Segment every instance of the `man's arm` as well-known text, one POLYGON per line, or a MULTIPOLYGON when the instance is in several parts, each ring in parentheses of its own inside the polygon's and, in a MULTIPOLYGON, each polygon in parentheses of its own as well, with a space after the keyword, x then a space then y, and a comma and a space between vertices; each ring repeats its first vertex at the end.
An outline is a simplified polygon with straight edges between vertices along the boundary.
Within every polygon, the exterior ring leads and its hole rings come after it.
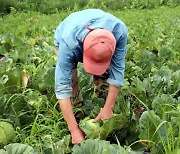
POLYGON ((72 88, 71 85, 72 75, 73 55, 70 54, 72 53, 65 43, 61 42, 61 50, 62 51, 58 52, 58 57, 56 66, 55 79, 55 88, 56 96, 58 99, 59 104, 64 118, 67 123, 69 131, 70 131, 72 138, 72 144, 78 144, 82 141, 84 140, 85 136, 81 129, 79 127, 74 116, 72 108, 70 99, 71 95, 72 88))
POLYGON ((58 100, 62 113, 64 117, 67 122, 68 127, 70 132, 71 132, 76 129, 78 129, 78 125, 74 116, 72 108, 71 102, 69 98, 65 99, 60 99, 58 100))
POLYGON ((69 131, 71 132, 72 140, 72 144, 78 144, 82 141, 84 140, 85 136, 85 135, 79 127, 73 113, 71 102, 69 98, 65 99, 59 99, 58 101, 63 115, 65 120, 66 120, 68 127, 69 131))
POLYGON ((93 121, 94 122, 98 121, 100 119, 106 119, 110 118, 113 114, 113 111, 116 100, 118 95, 119 90, 120 89, 115 86, 109 85, 108 94, 108 96, 107 96, 105 104, 103 108, 98 115, 93 121))
MULTIPOLYGON (((71 68, 70 66, 68 70, 63 68, 59 66, 63 66, 63 63, 59 64, 60 61, 58 61, 56 67, 56 95, 58 99, 59 104, 64 118, 67 123, 69 131, 70 131, 72 138, 72 144, 78 144, 82 141, 84 140, 85 136, 81 129, 79 127, 74 116, 70 99, 71 87, 67 85, 63 85, 63 82, 67 84, 68 82, 68 78, 69 80, 72 75, 70 75, 70 78, 68 74, 72 74, 70 70, 71 70, 71 68)), ((62 63, 62 58, 61 61, 62 63)), ((60 60, 59 58, 58 60, 60 60)), ((68 68, 68 65, 67 66, 68 68)))
POLYGON ((125 61, 126 50, 127 36, 127 29, 125 28, 124 34, 118 41, 116 46, 116 50, 115 53, 112 58, 110 68, 110 75, 107 81, 109 84, 108 96, 107 96, 105 104, 103 108, 98 115, 94 120, 94 122, 95 122, 100 119, 107 119, 111 117, 113 113, 113 109, 118 95, 119 89, 120 87, 124 85, 124 79, 125 61))

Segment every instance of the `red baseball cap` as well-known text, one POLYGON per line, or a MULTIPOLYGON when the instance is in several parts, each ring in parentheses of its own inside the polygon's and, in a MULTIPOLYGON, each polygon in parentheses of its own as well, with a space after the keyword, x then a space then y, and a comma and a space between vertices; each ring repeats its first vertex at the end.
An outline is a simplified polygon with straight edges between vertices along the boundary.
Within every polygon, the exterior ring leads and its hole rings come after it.
POLYGON ((83 56, 83 60, 84 68, 86 72, 95 75, 101 75, 106 71, 110 64, 111 60, 112 57, 115 51, 116 43, 115 37, 114 36, 109 30, 103 29, 94 29, 96 30, 92 30, 85 38, 83 44, 83 49, 84 51, 83 56))

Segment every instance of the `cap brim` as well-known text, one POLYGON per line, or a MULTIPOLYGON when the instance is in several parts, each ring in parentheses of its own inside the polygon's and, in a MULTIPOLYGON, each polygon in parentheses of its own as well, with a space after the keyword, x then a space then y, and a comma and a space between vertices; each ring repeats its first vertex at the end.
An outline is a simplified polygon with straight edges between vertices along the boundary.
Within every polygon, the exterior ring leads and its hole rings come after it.
POLYGON ((102 75, 108 68, 110 64, 110 60, 102 63, 96 63, 85 56, 84 55, 83 60, 84 68, 86 72, 94 75, 102 75))

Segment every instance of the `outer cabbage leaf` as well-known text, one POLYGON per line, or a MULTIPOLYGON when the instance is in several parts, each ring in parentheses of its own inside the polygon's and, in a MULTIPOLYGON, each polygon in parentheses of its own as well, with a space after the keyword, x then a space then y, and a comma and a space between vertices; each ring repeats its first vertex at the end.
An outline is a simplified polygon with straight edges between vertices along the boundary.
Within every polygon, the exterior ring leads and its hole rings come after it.
MULTIPOLYGON (((117 114, 115 115, 107 120, 108 121, 105 121, 101 127, 97 127, 97 129, 92 129, 90 125, 88 124, 87 119, 82 120, 79 125, 80 127, 86 135, 86 138, 94 138, 105 139, 112 133, 117 130, 119 130, 124 127, 125 127, 128 121, 128 116, 124 114, 117 114)), ((97 123, 100 122, 99 120, 97 123)))
POLYGON ((72 150, 73 152, 71 153, 76 154, 125 154, 123 153, 130 154, 142 154, 142 152, 139 152, 131 151, 131 149, 127 150, 120 146, 121 145, 114 144, 110 144, 110 142, 108 141, 96 139, 87 139, 89 140, 85 140, 85 141, 80 143, 80 145, 75 145, 72 150))
MULTIPOLYGON (((157 142, 159 141, 159 137, 158 132, 160 131, 156 131, 156 130, 158 126, 161 122, 161 119, 153 112, 155 111, 145 111, 141 116, 139 123, 140 121, 140 130, 141 132, 139 136, 141 138, 139 139, 146 140, 157 142)), ((149 142, 147 143, 145 142, 143 143, 149 147, 151 146, 151 143, 149 142)), ((161 126, 159 129, 161 130, 161 126)))
POLYGON ((115 131, 119 130, 123 128, 127 125, 128 121, 128 116, 124 114, 117 114, 115 115, 109 119, 103 124, 102 129, 100 133, 100 137, 101 139, 105 139, 111 134, 115 131))
POLYGON ((5 145, 12 142, 16 135, 15 131, 12 125, 9 123, 5 121, 0 121, 0 148, 5 145))
POLYGON ((164 95, 158 96, 154 99, 152 103, 152 107, 155 112, 158 116, 162 117, 162 116, 164 113, 172 111, 177 107, 178 103, 171 95, 167 94, 162 94, 164 95))
MULTIPOLYGON (((103 153, 107 154, 111 154, 113 150, 115 153, 115 154, 117 153, 115 149, 113 148, 115 147, 111 147, 110 143, 107 141, 96 139, 89 139, 83 142, 79 145, 75 145, 72 150, 73 152, 73 154, 81 154, 79 153, 84 154, 103 154, 103 153)), ((124 152, 124 149, 123 150, 124 152)))
POLYGON ((37 153, 31 146, 24 144, 16 143, 12 143, 14 144, 10 144, 4 147, 4 149, 1 149, 0 152, 2 154, 37 154, 37 153))
MULTIPOLYGON (((91 123, 90 125, 89 120, 92 120, 88 117, 84 118, 86 119, 81 120, 79 125, 80 127, 86 135, 86 138, 99 138, 99 135, 102 130, 103 129, 99 126, 101 125, 97 125, 97 129, 93 129, 91 126, 91 123)), ((97 123, 99 124, 99 120, 97 123)))

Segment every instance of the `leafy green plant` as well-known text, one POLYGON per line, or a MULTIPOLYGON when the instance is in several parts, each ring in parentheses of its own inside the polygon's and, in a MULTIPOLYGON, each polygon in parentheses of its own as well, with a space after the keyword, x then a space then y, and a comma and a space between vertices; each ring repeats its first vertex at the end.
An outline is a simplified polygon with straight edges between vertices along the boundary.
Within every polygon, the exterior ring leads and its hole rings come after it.
POLYGON ((0 121, 0 147, 2 147, 2 146, 12 142, 14 139, 16 135, 15 132, 15 130, 11 124, 5 121, 0 121))
POLYGON ((0 149, 0 153, 3 154, 20 154, 24 153, 33 154, 37 154, 37 153, 31 146, 24 144, 16 143, 12 143, 14 144, 10 144, 4 147, 4 149, 0 149))
POLYGON ((119 145, 119 146, 115 144, 111 144, 107 141, 96 139, 89 139, 81 143, 79 144, 81 145, 75 145, 72 150, 73 152, 71 153, 76 154, 82 153, 95 154, 93 153, 100 154, 104 153, 109 154, 116 154, 120 153, 133 154, 141 154, 141 152, 137 152, 129 150, 130 151, 127 151, 122 147, 119 145))
POLYGON ((1 0, 0 3, 1 8, 0 9, 0 15, 1 15, 5 14, 10 13, 11 9, 10 8, 15 6, 15 1, 13 0, 1 0))
MULTIPOLYGON (((171 5, 173 1, 169 0, 157 1, 144 0, 140 2, 136 0, 116 1, 91 1, 91 6, 98 6, 115 15, 127 24, 129 31, 127 46, 126 65, 126 70, 125 75, 126 85, 121 88, 114 109, 114 116, 108 120, 100 123, 99 129, 92 129, 90 125, 84 119, 79 123, 86 134, 87 138, 82 144, 72 147, 70 138, 66 123, 64 120, 54 93, 54 73, 57 57, 54 53, 53 37, 56 26, 67 16, 76 9, 80 9, 90 1, 78 1, 74 2, 66 1, 65 3, 52 1, 43 1, 46 3, 40 3, 33 0, 30 5, 29 1, 19 1, 16 5, 22 7, 13 9, 10 14, 0 19, 1 26, 0 33, 0 59, 0 70, 0 119, 7 119, 12 123, 16 131, 15 142, 29 145, 39 153, 71 153, 73 148, 74 152, 84 151, 87 152, 95 150, 101 152, 102 148, 106 151, 112 150, 115 153, 132 153, 136 151, 156 153, 171 153, 179 152, 180 138, 180 128, 179 123, 180 117, 179 102, 180 80, 179 61, 180 57, 179 50, 179 7, 156 7, 159 5, 171 5), (33 12, 28 10, 36 10, 45 13, 33 12), (25 8, 24 12, 17 12, 18 8, 22 10, 25 8), (128 10, 129 7, 138 9, 128 10), (149 10, 143 8, 157 8, 149 10), (121 10, 126 8, 126 12, 121 10)), ((78 71, 80 91, 84 101, 84 106, 79 108, 73 107, 74 114, 82 113, 84 117, 95 118, 105 103, 105 98, 97 98, 94 92, 93 78, 85 72, 81 64, 78 67, 78 71)), ((4 148, 3 152, 8 150, 4 148)))
POLYGON ((126 126, 128 120, 128 116, 124 114, 119 114, 115 115, 106 121, 102 122, 98 122, 97 124, 92 124, 92 122, 89 122, 89 118, 85 118, 84 120, 80 121, 79 127, 85 132, 87 138, 94 138, 105 139, 111 134, 115 131, 119 130, 124 127, 126 126), (103 124, 100 124, 101 123, 103 124))

